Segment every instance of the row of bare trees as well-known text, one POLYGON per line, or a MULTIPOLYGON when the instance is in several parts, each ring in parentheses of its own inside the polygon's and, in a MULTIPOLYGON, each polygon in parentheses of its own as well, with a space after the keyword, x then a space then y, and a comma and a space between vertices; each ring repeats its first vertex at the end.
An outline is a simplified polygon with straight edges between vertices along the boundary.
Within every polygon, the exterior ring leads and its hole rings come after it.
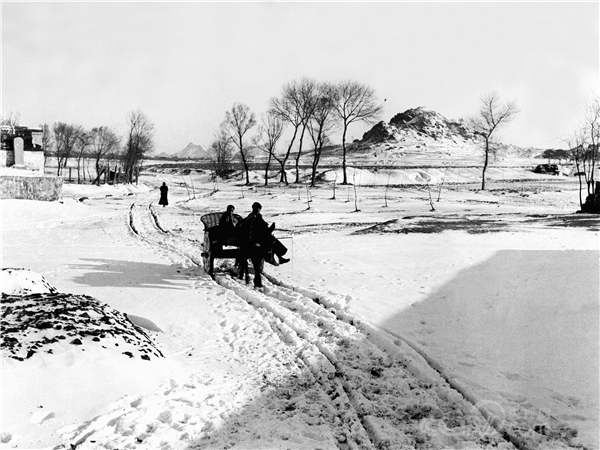
POLYGON ((588 197, 594 198, 594 196, 600 195, 596 190, 596 183, 595 176, 597 161, 599 156, 600 134, 600 98, 595 98, 588 107, 583 123, 575 133, 569 138, 566 141, 569 148, 570 157, 574 165, 579 182, 579 200, 582 210, 584 209, 583 188, 585 186, 588 197))
POLYGON ((57 159, 57 175, 61 176, 69 164, 69 161, 76 160, 77 174, 78 183, 85 179, 85 172, 81 168, 87 158, 93 161, 96 173, 93 182, 99 185, 101 178, 105 171, 109 171, 111 162, 116 162, 122 168, 126 182, 133 182, 134 177, 144 157, 153 147, 153 125, 141 111, 133 111, 128 118, 128 133, 123 146, 121 146, 121 140, 114 130, 106 126, 100 126, 87 130, 80 125, 62 122, 57 122, 53 124, 50 134, 48 125, 43 125, 42 146, 49 151, 53 148, 57 159))
POLYGON ((302 156, 305 137, 309 136, 312 143, 311 186, 315 183, 317 170, 324 147, 331 142, 331 136, 336 127, 341 127, 342 143, 341 149, 342 153, 343 184, 347 184, 346 157, 347 148, 346 141, 348 128, 355 122, 374 122, 381 111, 381 106, 377 101, 374 90, 367 85, 356 81, 345 81, 337 83, 321 82, 306 77, 283 85, 280 95, 271 99, 269 109, 262 117, 253 136, 248 135, 257 124, 256 116, 247 105, 236 103, 226 113, 225 118, 211 145, 215 161, 215 171, 219 176, 229 171, 229 164, 234 148, 239 153, 244 170, 246 184, 250 183, 248 160, 249 156, 248 152, 251 147, 266 154, 265 177, 264 185, 267 185, 271 164, 278 163, 280 182, 288 184, 287 166, 296 145, 294 162, 295 172, 295 184, 300 182, 299 164, 302 156), (278 147, 287 126, 290 131, 290 138, 283 150, 278 147))

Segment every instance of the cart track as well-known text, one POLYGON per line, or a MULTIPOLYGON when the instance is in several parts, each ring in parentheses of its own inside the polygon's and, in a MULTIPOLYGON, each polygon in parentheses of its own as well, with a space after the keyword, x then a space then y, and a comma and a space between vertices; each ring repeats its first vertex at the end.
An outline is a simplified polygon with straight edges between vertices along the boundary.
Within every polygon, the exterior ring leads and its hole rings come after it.
MULTIPOLYGON (((351 404, 344 388, 335 376, 335 369, 326 357, 313 345, 303 340, 284 322, 263 308, 259 308, 256 304, 244 297, 236 296, 252 307, 262 316, 278 338, 286 345, 293 347, 298 357, 309 369, 315 380, 321 385, 323 394, 327 396, 331 404, 335 405, 340 403, 344 406, 351 404)), ((150 235, 153 229, 157 231, 157 227, 153 227, 149 222, 154 220, 151 210, 147 209, 148 213, 144 212, 142 207, 132 204, 129 209, 129 222, 130 228, 134 235, 150 246, 157 247, 161 250, 174 253, 186 262, 202 268, 202 262, 198 260, 187 251, 181 248, 181 244, 187 244, 178 239, 179 246, 165 240, 165 235, 160 235, 157 239, 150 235)), ((359 417, 355 410, 340 407, 331 409, 330 413, 337 418, 337 423, 330 424, 338 441, 338 449, 375 449, 365 429, 361 426, 359 417)), ((218 283, 229 291, 236 292, 218 283)))
MULTIPOLYGON (((345 436, 360 448, 441 447, 454 446, 461 441, 460 448, 507 447, 527 448, 518 440, 514 439, 483 413, 412 348, 399 340, 393 341, 344 312, 332 307, 326 300, 305 290, 287 285, 268 274, 265 293, 256 292, 229 276, 219 275, 215 281, 257 309, 283 341, 302 348, 298 355, 311 370, 337 408, 337 415, 345 426, 345 436), (431 432, 437 437, 437 442, 428 442, 431 432), (352 422, 354 417, 358 418, 359 426, 352 422), (323 368, 328 366, 333 367, 333 372, 323 368), (335 400, 342 397, 342 404, 335 400)), ((129 221, 132 231, 147 243, 178 255, 194 265, 203 266, 191 253, 198 250, 188 242, 174 237, 159 227, 155 211, 149 206, 146 214, 134 212, 137 208, 132 204, 129 211, 129 221), (163 233, 156 239, 148 235, 158 232, 163 233)))
POLYGON ((168 231, 163 228, 159 222, 159 220, 156 212, 151 202, 148 205, 148 209, 152 218, 155 228, 161 232, 161 233, 168 234, 168 231))

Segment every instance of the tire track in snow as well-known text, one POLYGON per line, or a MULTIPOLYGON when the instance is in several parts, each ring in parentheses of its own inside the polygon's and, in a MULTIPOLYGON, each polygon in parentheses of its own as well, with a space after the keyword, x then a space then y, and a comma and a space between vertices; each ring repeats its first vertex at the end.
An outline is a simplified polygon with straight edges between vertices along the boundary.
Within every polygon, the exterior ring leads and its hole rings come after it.
MULTIPOLYGON (((332 350, 319 341, 318 335, 309 336, 310 330, 306 330, 295 321, 271 303, 279 303, 283 298, 298 295, 298 291, 284 285, 273 277, 267 277, 278 291, 269 290, 276 295, 267 295, 261 300, 261 295, 251 291, 245 291, 243 284, 236 287, 234 279, 218 277, 217 282, 228 289, 232 290, 259 310, 264 310, 277 318, 280 322, 273 324, 276 328, 281 329, 286 327, 291 329, 297 337, 303 340, 308 344, 316 346, 320 353, 335 368, 344 392, 349 400, 348 404, 351 405, 360 421, 361 427, 369 438, 369 447, 386 448, 393 448, 396 443, 404 441, 402 445, 417 446, 423 438, 419 429, 401 430, 397 429, 399 419, 391 414, 388 418, 392 425, 380 423, 380 418, 362 411, 365 397, 356 392, 357 388, 348 382, 349 377, 344 373, 344 367, 333 354, 340 349, 332 350), (393 435, 394 439, 389 439, 389 434, 393 435)), ((301 295, 295 299, 301 301, 307 301, 321 311, 314 315, 328 314, 333 317, 333 322, 337 321, 354 327, 357 333, 373 344, 372 348, 398 357, 398 353, 405 353, 406 349, 393 349, 394 344, 390 347, 389 343, 382 345, 381 337, 375 337, 372 332, 361 330, 355 326, 356 320, 345 313, 348 317, 340 317, 329 308, 322 304, 320 299, 307 295, 301 295)), ((402 368, 413 377, 413 381, 431 383, 432 377, 425 375, 422 370, 416 368, 417 364, 411 363, 412 358, 400 357, 402 368)), ((161 240, 155 241, 154 245, 168 249, 187 259, 196 265, 202 265, 187 252, 181 248, 181 240, 175 244, 165 242, 163 235, 161 240)), ((475 428, 482 428, 482 424, 478 420, 484 421, 484 427, 487 422, 477 409, 476 418, 472 418, 475 428)), ((465 406, 461 404, 461 414, 465 416, 473 415, 465 406)), ((491 439, 494 447, 502 443, 495 440, 495 436, 487 436, 486 439, 491 439)), ((449 390, 460 396, 460 400, 464 402, 464 397, 455 390, 446 385, 449 390)), ((470 442, 471 447, 474 443, 478 447, 486 447, 483 443, 470 442)), ((428 369, 434 372, 439 379, 439 374, 430 366, 426 364, 428 369)), ((447 403, 453 404, 457 402, 456 397, 447 403)), ((283 339, 290 337, 284 333, 283 339)), ((297 312, 292 308, 291 313, 295 314, 297 312)), ((506 437, 500 434, 500 440, 506 437)), ((377 405, 377 400, 370 403, 377 405)), ((308 313, 305 308, 302 313, 308 313)), ((307 317, 302 316, 301 321, 307 317)), ((442 384, 447 384, 442 379, 442 384)), ((492 430, 492 435, 497 430, 492 430)), ((511 447, 510 442, 505 442, 511 447)), ((417 418, 420 413, 416 412, 417 418)), ((402 420, 407 420, 404 416, 402 420)))
MULTIPOLYGON (((372 329, 368 329, 364 324, 357 325, 358 321, 346 314, 345 319, 341 319, 333 312, 328 310, 319 302, 315 302, 312 297, 307 297, 283 286, 279 286, 276 290, 269 289, 266 296, 272 298, 280 307, 287 308, 298 316, 299 321, 295 323, 316 324, 325 318, 330 318, 331 322, 342 321, 354 329, 356 334, 362 337, 366 337, 374 347, 387 353, 400 361, 400 368, 405 369, 418 380, 424 380, 435 388, 430 390, 440 389, 450 391, 457 391, 452 387, 444 382, 423 359, 416 355, 416 360, 410 357, 413 350, 391 342, 372 329)), ((354 399, 353 405, 361 418, 363 425, 378 448, 387 448, 402 439, 397 434, 391 441, 388 436, 379 434, 378 417, 361 412, 361 403, 354 399)), ((478 429, 486 429, 486 419, 480 415, 481 411, 461 395, 447 402, 445 411, 451 410, 454 404, 459 405, 465 413, 465 417, 473 416, 473 432, 477 433, 478 429)), ((337 349, 333 352, 321 343, 315 342, 321 351, 341 373, 346 373, 343 361, 339 361, 336 357, 345 353, 337 349)), ((344 385, 349 397, 353 400, 353 392, 365 391, 363 380, 355 380, 345 380, 344 385), (352 381, 356 382, 354 386, 349 385, 352 381)), ((378 386, 369 393, 369 397, 375 405, 386 404, 385 395, 375 395, 385 388, 385 382, 383 387, 378 386)), ((443 395, 434 395, 434 403, 444 403, 446 400, 443 395)), ((490 429, 490 435, 500 439, 506 437, 490 429)), ((306 339, 311 339, 307 332, 301 330, 297 332, 306 339)), ((261 305, 271 311, 275 308, 273 304, 261 305)), ((368 363, 364 369, 377 363, 377 357, 372 362, 368 363)), ((282 317, 282 321, 289 324, 293 319, 282 317)), ((396 426, 393 414, 387 420, 396 426)), ((412 446, 417 446, 418 442, 403 442, 412 446)), ((463 442, 471 448, 476 442, 463 442)), ((454 434, 449 428, 443 432, 450 434, 454 434)), ((394 369, 388 366, 385 370, 394 369)), ((365 345, 364 341, 358 345, 365 345)), ((409 428, 407 435, 411 435, 409 428)), ((397 372, 395 378, 399 377, 397 372)), ((483 447, 487 445, 477 445, 483 447)))
MULTIPOLYGON (((248 304, 261 315, 283 344, 293 347, 299 357, 322 387, 323 394, 327 396, 333 404, 340 402, 335 400, 340 397, 344 406, 349 405, 351 401, 347 398, 343 386, 339 383, 327 381, 335 375, 335 368, 330 364, 325 356, 312 346, 302 342, 289 327, 286 323, 267 313, 245 298, 237 295, 234 290, 225 288, 236 295, 236 297, 248 304), (330 370, 326 370, 329 363, 330 370)), ((329 423, 336 436, 338 448, 343 449, 374 449, 375 447, 369 439, 367 432, 360 426, 360 421, 355 411, 341 408, 335 409, 325 403, 324 407, 329 409, 331 414, 338 417, 338 423, 329 423), (350 442, 351 438, 355 442, 350 442)), ((148 217, 148 214, 136 214, 134 204, 132 204, 129 211, 129 220, 133 233, 145 242, 153 246, 176 254, 196 266, 202 267, 202 263, 179 246, 165 240, 166 236, 162 235, 157 238, 153 238, 148 235, 152 229, 145 224, 143 219, 148 217)), ((178 240, 178 244, 183 244, 182 240, 178 240)), ((168 236, 174 240, 173 235, 168 236)), ((149 208, 148 213, 152 215, 149 208)))
POLYGON ((382 442, 368 425, 357 407, 356 397, 343 378, 337 361, 329 351, 325 350, 315 342, 308 338, 305 332, 297 327, 292 325, 276 310, 263 301, 249 289, 243 290, 235 280, 228 276, 219 275, 214 279, 220 285, 233 292, 261 313, 265 318, 278 332, 282 340, 302 349, 299 356, 309 368, 315 378, 322 386, 334 405, 339 404, 338 398, 350 409, 343 410, 339 407, 336 413, 343 423, 350 422, 350 426, 345 435, 344 444, 350 438, 361 448, 380 448, 382 442), (359 426, 353 426, 356 422, 359 426))
POLYGON ((156 229, 157 229, 162 233, 166 234, 169 232, 163 228, 160 223, 156 212, 151 202, 148 206, 148 209, 150 213, 153 220, 153 223, 156 229))

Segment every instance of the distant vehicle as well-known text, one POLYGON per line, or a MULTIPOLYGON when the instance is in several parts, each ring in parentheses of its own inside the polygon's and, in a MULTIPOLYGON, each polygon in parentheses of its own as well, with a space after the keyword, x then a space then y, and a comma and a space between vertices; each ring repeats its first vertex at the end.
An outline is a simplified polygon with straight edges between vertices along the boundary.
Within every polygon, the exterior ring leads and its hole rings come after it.
POLYGON ((538 164, 533 170, 534 173, 546 174, 559 175, 560 173, 559 169, 557 164, 538 164))

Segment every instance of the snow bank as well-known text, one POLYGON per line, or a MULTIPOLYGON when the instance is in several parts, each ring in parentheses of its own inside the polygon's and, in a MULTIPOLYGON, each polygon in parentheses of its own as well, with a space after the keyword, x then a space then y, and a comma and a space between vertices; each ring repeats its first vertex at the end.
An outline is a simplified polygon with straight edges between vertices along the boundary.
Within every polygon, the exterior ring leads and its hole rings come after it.
MULTIPOLYGON (((481 169, 476 167, 426 168, 380 169, 365 169, 348 167, 347 174, 349 183, 360 185, 383 186, 388 184, 392 186, 403 185, 434 185, 442 183, 464 183, 481 182, 481 169)), ((500 168, 490 167, 486 173, 486 179, 491 180, 531 180, 556 179, 557 176, 536 174, 524 168, 500 168)), ((322 180, 330 182, 343 180, 343 173, 342 169, 323 171, 322 180)))
POLYGON ((0 344, 1 378, 0 403, 4 406, 0 411, 0 431, 4 444, 33 447, 57 439, 53 436, 57 428, 86 417, 109 397, 117 397, 150 389, 159 383, 170 370, 153 338, 130 320, 126 315, 88 296, 59 293, 40 275, 25 269, 5 269, 0 272, 2 295, 0 302, 2 333, 0 344))
POLYGON ((56 289, 51 284, 47 282, 45 278, 39 274, 26 269, 4 268, 0 271, 0 294, 13 295, 21 295, 45 293, 57 293, 56 289))
POLYGON ((151 187, 143 183, 137 184, 118 184, 116 185, 102 184, 98 186, 91 184, 73 184, 65 183, 63 186, 63 196, 67 196, 79 198, 86 196, 90 198, 101 198, 109 196, 124 196, 147 192, 151 191, 151 187))

